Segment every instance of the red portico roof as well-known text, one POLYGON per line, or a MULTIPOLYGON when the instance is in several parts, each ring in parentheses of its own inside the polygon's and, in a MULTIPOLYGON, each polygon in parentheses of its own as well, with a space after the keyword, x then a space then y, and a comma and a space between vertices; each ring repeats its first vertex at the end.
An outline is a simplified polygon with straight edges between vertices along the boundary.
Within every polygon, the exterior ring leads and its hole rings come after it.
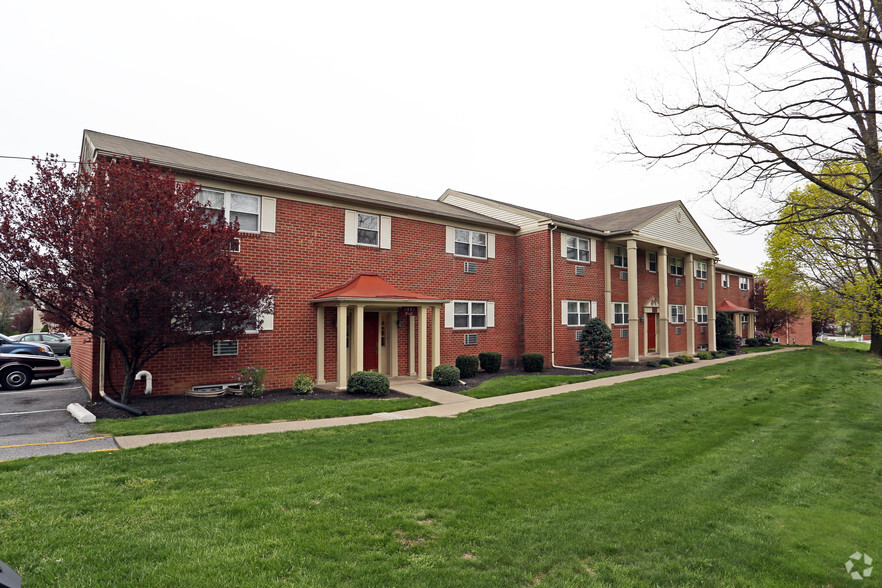
POLYGON ((741 307, 736 305, 727 299, 724 299, 717 307, 717 311, 727 313, 749 313, 756 314, 757 311, 752 309, 741 307))
POLYGON ((329 289, 314 295, 314 300, 344 299, 374 299, 397 300, 421 300, 437 302, 442 302, 446 300, 426 295, 402 290, 391 285, 376 274, 362 273, 342 285, 329 289))

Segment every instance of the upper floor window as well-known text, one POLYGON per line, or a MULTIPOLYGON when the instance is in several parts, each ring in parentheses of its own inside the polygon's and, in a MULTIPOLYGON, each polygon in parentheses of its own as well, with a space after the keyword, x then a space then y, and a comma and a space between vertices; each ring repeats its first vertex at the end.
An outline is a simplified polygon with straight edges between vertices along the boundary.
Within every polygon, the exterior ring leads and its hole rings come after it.
POLYGON ((455 255, 473 257, 487 259, 487 233, 483 232, 479 232, 462 229, 454 229, 454 239, 455 255))
POLYGON ((696 318, 696 322, 703 324, 708 322, 708 306, 695 306, 696 318))
POLYGON ((625 247, 616 245, 618 246, 614 246, 613 254, 613 265, 617 267, 627 267, 627 251, 625 247))
POLYGON ((654 273, 657 272, 658 263, 657 258, 657 252, 647 252, 647 270, 654 273))
POLYGON ((378 215, 363 213, 358 213, 357 218, 357 243, 361 245, 378 246, 379 242, 380 220, 378 215))
POLYGON ((684 276, 684 262, 683 258, 671 257, 670 260, 670 274, 676 276, 684 276))
POLYGON ((699 279, 707 279, 707 262, 696 262, 695 267, 695 277, 699 279))
POLYGON ((566 324, 569 326, 584 326, 591 317, 591 301, 565 301, 566 305, 566 324))
POLYGON ((238 221, 240 230, 247 232, 260 232, 260 197, 241 193, 209 189, 202 189, 197 197, 198 201, 203 205, 206 210, 219 220, 223 219, 231 223, 238 221))
POLYGON ((670 317, 671 323, 679 324, 685 322, 685 305, 670 305, 670 317))
POLYGON ((567 259, 578 261, 589 262, 590 260, 590 242, 588 239, 584 239, 568 235, 566 238, 566 253, 567 259))
POLYGON ((739 280, 739 287, 741 290, 745 290, 745 291, 749 289, 749 278, 745 277, 740 277, 739 280))
POLYGON ((726 274, 721 274, 721 287, 724 288, 728 288, 729 286, 729 276, 726 274))
POLYGON ((629 320, 629 307, 628 303, 613 303, 614 311, 614 324, 628 324, 629 320))

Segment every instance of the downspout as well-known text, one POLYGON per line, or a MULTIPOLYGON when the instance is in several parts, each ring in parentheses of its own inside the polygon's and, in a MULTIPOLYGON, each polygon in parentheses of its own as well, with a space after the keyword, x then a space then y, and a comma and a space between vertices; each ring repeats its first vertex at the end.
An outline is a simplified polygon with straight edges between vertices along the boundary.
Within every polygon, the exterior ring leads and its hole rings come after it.
POLYGON ((567 366, 560 366, 555 364, 555 335, 554 333, 556 324, 555 317, 555 309, 556 307, 554 293, 554 261, 555 257, 554 250, 553 234, 558 225, 552 222, 549 226, 550 282, 550 326, 551 356, 551 368, 566 369, 586 372, 594 374, 596 370, 585 368, 579 368, 567 366))
POLYGON ((99 384, 98 388, 99 394, 104 401, 114 407, 125 411, 136 416, 141 416, 145 414, 142 410, 126 405, 111 398, 105 394, 105 366, 106 360, 105 339, 101 336, 99 346, 99 384))

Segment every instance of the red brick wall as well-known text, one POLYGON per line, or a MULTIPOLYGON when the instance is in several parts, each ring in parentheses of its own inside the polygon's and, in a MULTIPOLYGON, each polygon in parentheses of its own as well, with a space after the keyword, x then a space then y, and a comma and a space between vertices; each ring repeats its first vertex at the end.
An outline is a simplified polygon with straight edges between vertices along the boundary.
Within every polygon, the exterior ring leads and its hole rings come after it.
POLYGON ((781 344, 812 345, 813 343, 811 324, 811 316, 809 315, 801 318, 778 330, 772 332, 770 336, 774 337, 778 337, 781 344))
MULTIPOLYGON (((606 312, 604 305, 604 247, 602 242, 596 242, 596 261, 592 263, 577 262, 561 256, 561 234, 555 230, 552 249, 555 279, 554 306, 547 306, 544 326, 546 334, 550 331, 552 322, 547 313, 553 311, 553 319, 555 343, 555 364, 565 366, 580 365, 579 344, 575 335, 582 328, 566 326, 566 317, 562 315, 562 301, 568 300, 596 302, 600 318, 605 318, 606 312), (575 272, 577 266, 585 266, 585 276, 577 276, 575 272)), ((550 343, 546 353, 546 362, 551 364, 550 343)), ((532 305, 532 301, 527 297, 527 305, 532 305)), ((547 242, 547 233, 543 233, 547 242)), ((547 305, 547 293, 545 299, 547 305)))

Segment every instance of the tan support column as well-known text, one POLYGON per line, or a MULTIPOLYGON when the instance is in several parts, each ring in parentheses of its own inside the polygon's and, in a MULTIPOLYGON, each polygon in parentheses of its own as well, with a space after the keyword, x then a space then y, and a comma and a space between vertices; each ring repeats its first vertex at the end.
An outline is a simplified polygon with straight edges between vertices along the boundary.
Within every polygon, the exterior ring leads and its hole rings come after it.
POLYGON ((409 358, 408 374, 411 378, 417 376, 415 363, 416 341, 416 327, 415 316, 411 315, 408 317, 409 325, 409 343, 408 360, 409 358))
POLYGON ((432 306, 432 370, 441 363, 440 358, 440 307, 436 306, 432 306))
POLYGON ((669 357, 669 344, 668 346, 669 322, 668 287, 668 257, 666 247, 660 247, 657 257, 658 263, 659 291, 659 306, 657 347, 660 358, 669 357))
POLYGON ((755 338, 755 314, 751 313, 752 314, 748 314, 748 331, 747 338, 755 338))
POLYGON ((316 331, 317 335, 316 344, 316 384, 325 384, 325 334, 324 330, 325 324, 325 309, 322 305, 316 308, 316 331))
POLYGON ((743 335, 742 327, 741 314, 739 313, 733 313, 732 317, 734 329, 735 334, 740 337, 744 336, 743 335))
POLYGON ((347 307, 341 304, 337 308, 337 389, 346 389, 348 377, 348 361, 346 343, 347 321, 347 307))
POLYGON ((639 304, 638 293, 637 243, 634 239, 627 240, 628 284, 628 299, 629 321, 628 339, 629 341, 629 360, 633 362, 639 361, 640 338, 640 313, 643 311, 639 304))
POLYGON ((686 313, 687 355, 695 355, 695 294, 694 290, 695 284, 695 262, 693 253, 688 253, 685 260, 686 298, 686 313))
POLYGON ((614 314, 612 304, 611 281, 611 266, 613 262, 612 247, 609 242, 604 242, 604 317, 608 326, 612 329, 614 318, 614 314))
POLYGON ((711 258, 707 260, 708 266, 708 323, 708 350, 712 352, 717 351, 716 342, 716 296, 715 292, 716 288, 715 259, 711 258))
POLYGON ((354 371, 357 372, 363 371, 364 367, 364 305, 360 304, 355 306, 353 324, 350 347, 353 351, 354 361, 354 371))
POLYGON ((389 312, 387 320, 387 347, 389 351, 390 358, 389 363, 390 377, 396 377, 399 375, 398 356, 398 312, 389 312))
POLYGON ((427 306, 419 306, 418 330, 419 334, 418 351, 418 355, 417 376, 420 381, 424 381, 428 380, 426 371, 427 355, 427 306))

